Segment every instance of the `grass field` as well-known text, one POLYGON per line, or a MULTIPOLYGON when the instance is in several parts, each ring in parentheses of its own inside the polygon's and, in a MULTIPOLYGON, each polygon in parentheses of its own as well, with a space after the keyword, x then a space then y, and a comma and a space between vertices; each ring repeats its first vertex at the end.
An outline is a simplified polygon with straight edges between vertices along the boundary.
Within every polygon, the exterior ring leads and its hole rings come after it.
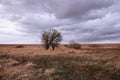
POLYGON ((23 45, 23 47, 16 47, 19 45, 0 45, 0 80, 120 80, 120 45, 101 45, 97 47, 96 46, 86 45, 82 45, 82 49, 74 49, 68 48, 63 45, 53 51, 52 49, 47 51, 39 45, 23 45))

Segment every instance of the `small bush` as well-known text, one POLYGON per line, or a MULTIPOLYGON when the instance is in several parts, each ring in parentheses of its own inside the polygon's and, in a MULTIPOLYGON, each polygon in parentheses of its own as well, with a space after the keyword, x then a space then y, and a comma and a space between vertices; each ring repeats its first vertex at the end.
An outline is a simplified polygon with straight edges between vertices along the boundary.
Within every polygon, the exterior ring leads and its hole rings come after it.
POLYGON ((69 47, 69 45, 67 44, 65 44, 64 47, 69 47))
POLYGON ((17 45, 16 48, 24 48, 24 46, 22 45, 17 45))
POLYGON ((69 47, 72 48, 77 49, 81 49, 81 45, 77 42, 73 41, 70 41, 69 47))
POLYGON ((11 56, 7 54, 0 54, 0 59, 6 58, 7 59, 11 56))
POLYGON ((92 44, 88 46, 93 48, 94 47, 95 48, 99 46, 96 44, 92 44))

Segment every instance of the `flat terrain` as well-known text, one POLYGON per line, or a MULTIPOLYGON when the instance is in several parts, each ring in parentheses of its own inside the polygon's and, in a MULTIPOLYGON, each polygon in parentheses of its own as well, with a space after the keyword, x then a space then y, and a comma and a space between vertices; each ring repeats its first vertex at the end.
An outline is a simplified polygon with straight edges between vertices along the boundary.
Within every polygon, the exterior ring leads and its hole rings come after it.
POLYGON ((113 44, 109 45, 82 45, 82 49, 73 49, 66 47, 63 45, 59 47, 53 51, 52 49, 48 50, 46 50, 40 45, 0 45, 0 80, 120 80, 120 45, 118 44, 115 45, 113 44))

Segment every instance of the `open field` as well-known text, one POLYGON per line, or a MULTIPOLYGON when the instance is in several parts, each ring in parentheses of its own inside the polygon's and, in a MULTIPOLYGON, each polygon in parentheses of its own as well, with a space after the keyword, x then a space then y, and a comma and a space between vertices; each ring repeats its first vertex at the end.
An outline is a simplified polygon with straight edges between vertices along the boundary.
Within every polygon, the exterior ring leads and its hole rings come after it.
POLYGON ((15 47, 19 45, 0 45, 0 80, 120 80, 120 45, 114 45, 110 44, 112 45, 82 45, 82 49, 74 49, 68 48, 63 45, 53 51, 52 49, 47 51, 39 45, 23 45, 23 47, 15 47))

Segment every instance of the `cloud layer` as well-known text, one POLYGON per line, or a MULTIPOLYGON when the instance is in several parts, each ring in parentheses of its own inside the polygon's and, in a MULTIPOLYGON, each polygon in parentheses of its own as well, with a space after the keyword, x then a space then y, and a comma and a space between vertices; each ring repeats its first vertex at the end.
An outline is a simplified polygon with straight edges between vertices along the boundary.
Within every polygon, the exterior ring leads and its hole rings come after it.
POLYGON ((120 1, 118 0, 69 0, 0 0, 0 43, 4 44, 5 43, 28 43, 28 44, 32 43, 32 44, 36 43, 40 43, 40 34, 42 30, 54 28, 59 30, 62 33, 63 37, 63 43, 67 43, 71 40, 73 40, 77 41, 81 43, 120 43, 120 7, 120 1))

